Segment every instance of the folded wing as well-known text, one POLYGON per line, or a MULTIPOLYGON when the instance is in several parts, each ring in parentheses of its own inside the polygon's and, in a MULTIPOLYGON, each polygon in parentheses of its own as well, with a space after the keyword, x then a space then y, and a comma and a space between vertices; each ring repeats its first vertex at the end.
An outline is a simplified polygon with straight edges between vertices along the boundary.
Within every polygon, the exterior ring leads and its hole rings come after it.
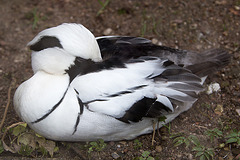
POLYGON ((173 111, 177 106, 181 107, 182 104, 186 102, 194 102, 197 98, 196 94, 203 89, 201 85, 200 86, 201 79, 197 76, 191 73, 191 71, 176 65, 172 62, 166 59, 162 59, 155 57, 144 56, 133 59, 133 57, 124 63, 124 67, 114 66, 104 69, 104 67, 100 70, 96 70, 92 72, 77 76, 72 82, 71 85, 78 93, 79 97, 88 110, 111 116, 126 123, 141 121, 143 117, 149 117, 153 118, 162 116, 173 111))

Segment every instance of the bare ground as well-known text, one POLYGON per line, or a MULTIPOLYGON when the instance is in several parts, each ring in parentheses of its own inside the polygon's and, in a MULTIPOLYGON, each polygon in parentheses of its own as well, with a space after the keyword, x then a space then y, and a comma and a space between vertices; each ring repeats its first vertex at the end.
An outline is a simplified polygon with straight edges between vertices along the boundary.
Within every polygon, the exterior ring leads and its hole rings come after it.
MULTIPOLYGON (((143 151, 149 151, 152 158, 159 159, 196 159, 196 152, 192 151, 193 146, 187 147, 183 144, 175 148, 173 140, 170 136, 177 133, 184 133, 185 136, 193 135, 197 136, 203 146, 207 148, 214 148, 214 154, 213 159, 229 159, 238 158, 240 151, 240 147, 235 144, 226 145, 223 147, 219 147, 220 144, 225 143, 226 139, 222 138, 216 138, 210 144, 210 138, 205 133, 207 130, 217 128, 226 135, 235 129, 240 131, 240 116, 236 110, 240 108, 240 5, 240 0, 198 0, 192 1, 184 0, 180 1, 176 0, 169 1, 165 0, 158 1, 154 0, 145 1, 141 0, 136 1, 132 0, 112 0, 98 16, 97 13, 102 7, 98 1, 88 0, 77 1, 63 0, 42 1, 34 0, 27 0, 23 1, 15 0, 1 0, 0 3, 0 74, 0 115, 3 115, 7 101, 7 93, 12 81, 16 78, 16 83, 12 92, 10 104, 4 126, 5 127, 20 121, 13 108, 12 99, 14 91, 19 84, 31 77, 32 73, 30 61, 30 52, 26 45, 38 32, 46 28, 58 25, 65 22, 72 22, 81 23, 93 32, 95 36, 100 36, 106 34, 106 29, 110 28, 110 34, 115 35, 142 36, 162 45, 189 50, 200 51, 211 48, 224 48, 229 51, 233 58, 230 64, 222 70, 217 73, 212 74, 207 80, 207 84, 214 82, 220 83, 221 91, 209 95, 202 93, 193 108, 181 115, 167 126, 160 129, 161 136, 156 136, 154 144, 152 146, 152 134, 146 135, 137 138, 141 144, 138 148, 135 141, 107 142, 105 148, 101 151, 94 151, 89 154, 85 142, 79 143, 68 143, 56 142, 60 150, 52 156, 53 158, 62 159, 135 159, 142 156, 143 151), (216 110, 219 106, 224 108, 219 112, 216 110)), ((5 151, 0 154, 0 159, 38 158, 42 158, 42 155, 38 153, 30 156, 24 156, 5 151)), ((11 137, 10 132, 6 139, 11 137)), ((44 158, 49 158, 49 155, 45 155, 44 158)))

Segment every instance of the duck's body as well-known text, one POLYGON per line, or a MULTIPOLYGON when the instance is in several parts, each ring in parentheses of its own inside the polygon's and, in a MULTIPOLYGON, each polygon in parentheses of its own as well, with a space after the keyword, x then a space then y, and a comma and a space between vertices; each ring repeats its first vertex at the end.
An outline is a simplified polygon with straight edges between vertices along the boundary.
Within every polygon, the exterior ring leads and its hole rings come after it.
POLYGON ((194 53, 176 50, 170 48, 152 45, 148 40, 142 38, 126 37, 102 37, 95 39, 92 34, 81 25, 73 24, 64 24, 57 27, 45 30, 35 37, 29 44, 30 47, 33 51, 32 62, 34 73, 33 77, 21 84, 17 90, 14 97, 14 103, 15 109, 20 117, 34 130, 41 135, 53 140, 68 141, 88 141, 100 139, 107 141, 111 141, 127 139, 132 139, 140 135, 152 132, 153 128, 153 124, 157 124, 159 117, 166 116, 165 122, 160 122, 159 127, 171 121, 182 112, 188 110, 197 99, 196 94, 202 90, 202 82, 201 78, 206 77, 208 73, 227 64, 229 60, 229 55, 225 52, 221 50, 214 50, 202 54, 211 58, 209 59, 203 58, 196 67, 197 58, 194 59, 194 53), (203 62, 209 64, 199 68, 203 62))

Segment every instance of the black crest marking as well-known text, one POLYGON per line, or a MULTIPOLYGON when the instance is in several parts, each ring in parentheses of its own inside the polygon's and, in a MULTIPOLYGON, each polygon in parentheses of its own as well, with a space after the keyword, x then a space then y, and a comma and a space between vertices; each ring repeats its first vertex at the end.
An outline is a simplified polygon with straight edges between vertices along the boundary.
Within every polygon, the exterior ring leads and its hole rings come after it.
POLYGON ((51 109, 45 114, 40 118, 36 120, 33 122, 31 122, 32 124, 37 123, 43 120, 47 117, 60 105, 64 98, 67 92, 67 89, 63 95, 63 97, 59 100, 60 101, 51 108, 53 109, 51 109))
POLYGON ((47 48, 51 48, 56 47, 63 48, 58 38, 57 38, 53 36, 43 36, 39 41, 34 44, 30 46, 30 49, 34 51, 39 51, 43 50, 47 48))

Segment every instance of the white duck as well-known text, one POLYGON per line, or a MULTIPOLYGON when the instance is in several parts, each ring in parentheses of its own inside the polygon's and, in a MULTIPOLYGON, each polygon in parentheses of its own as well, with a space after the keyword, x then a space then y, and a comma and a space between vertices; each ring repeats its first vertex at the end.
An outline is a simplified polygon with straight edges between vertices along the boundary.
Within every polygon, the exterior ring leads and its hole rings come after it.
POLYGON ((127 139, 132 139, 140 135, 153 132, 153 123, 156 125, 159 117, 166 117, 165 122, 160 122, 158 127, 171 121, 182 112, 188 110, 197 99, 197 93, 202 90, 202 84, 206 75, 217 69, 226 65, 229 61, 230 57, 228 53, 219 49, 212 50, 198 54, 192 52, 174 49, 162 46, 153 45, 149 40, 143 38, 131 37, 112 36, 95 38, 92 33, 83 26, 79 24, 68 24, 66 23, 55 27, 44 30, 37 35, 28 45, 32 51, 32 66, 34 74, 31 78, 20 85, 17 90, 14 96, 14 106, 17 113, 31 128, 44 137, 55 140, 64 141, 88 141, 100 139, 107 141, 113 141, 127 139))

